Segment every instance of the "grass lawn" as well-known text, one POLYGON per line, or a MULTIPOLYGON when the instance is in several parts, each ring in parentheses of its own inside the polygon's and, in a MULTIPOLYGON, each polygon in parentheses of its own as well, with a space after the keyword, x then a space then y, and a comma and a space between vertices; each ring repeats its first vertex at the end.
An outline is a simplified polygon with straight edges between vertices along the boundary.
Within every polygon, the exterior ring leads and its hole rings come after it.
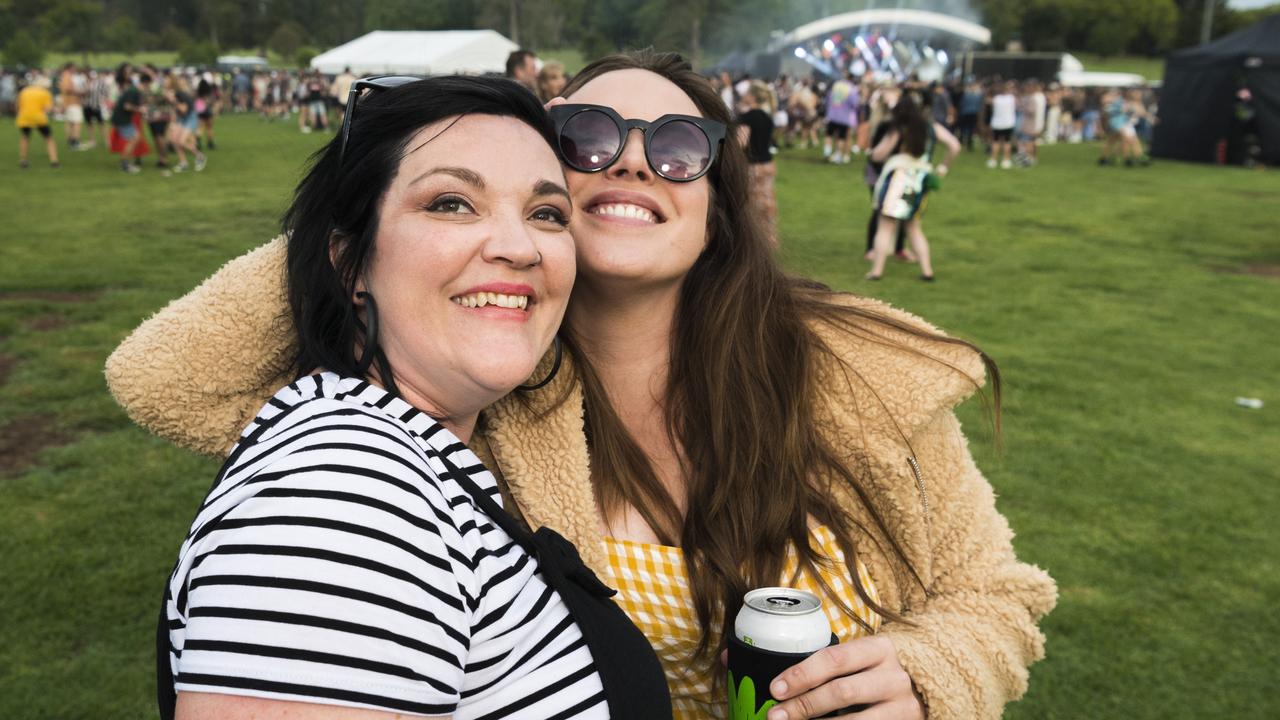
MULTIPOLYGON (((1235 718, 1280 716, 1275 674, 1280 665, 1280 523, 1280 441, 1280 348, 1280 174, 1171 163, 1145 169, 1097 168, 1090 146, 1044 147, 1040 168, 990 172, 971 154, 963 157, 927 212, 938 282, 919 283, 914 266, 891 264, 882 283, 864 283, 861 255, 867 207, 860 166, 829 167, 812 151, 784 152, 778 183, 784 258, 789 267, 840 288, 877 295, 981 344, 999 362, 1006 382, 1005 453, 996 456, 977 402, 961 408, 979 459, 1016 531, 1019 555, 1052 571, 1062 591, 1059 606, 1045 621, 1049 658, 1033 667, 1030 693, 1005 714, 1011 718, 1235 718), (1262 411, 1237 407, 1235 396, 1264 398, 1262 411)), ((0 702, 2 718, 140 718, 153 717, 153 630, 162 584, 217 464, 176 449, 132 426, 106 392, 101 369, 108 352, 139 322, 236 255, 272 236, 304 158, 325 136, 299 134, 293 123, 265 124, 253 117, 223 116, 207 172, 164 178, 149 166, 140 176, 123 176, 103 150, 64 154, 64 168, 51 171, 37 147, 32 169, 16 169, 12 124, 0 125, 0 219, 0 702)))
POLYGON ((1161 57, 1129 56, 1111 56, 1105 57, 1087 53, 1072 52, 1081 62, 1087 71, 1102 72, 1117 72, 1138 74, 1150 81, 1157 81, 1163 78, 1165 59, 1161 57))

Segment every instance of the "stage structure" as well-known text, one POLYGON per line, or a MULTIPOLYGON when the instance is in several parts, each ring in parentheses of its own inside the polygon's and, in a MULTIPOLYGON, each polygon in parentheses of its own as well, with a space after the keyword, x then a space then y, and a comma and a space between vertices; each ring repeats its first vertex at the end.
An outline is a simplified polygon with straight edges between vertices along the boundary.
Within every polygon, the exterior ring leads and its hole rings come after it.
POLYGON ((937 12, 906 9, 870 9, 838 14, 808 23, 775 38, 770 45, 770 51, 782 59, 788 72, 796 66, 796 59, 807 66, 806 72, 815 71, 832 78, 847 70, 857 75, 868 73, 901 78, 914 74, 924 81, 940 80, 954 72, 956 59, 962 54, 986 46, 992 35, 987 28, 970 21, 937 12))

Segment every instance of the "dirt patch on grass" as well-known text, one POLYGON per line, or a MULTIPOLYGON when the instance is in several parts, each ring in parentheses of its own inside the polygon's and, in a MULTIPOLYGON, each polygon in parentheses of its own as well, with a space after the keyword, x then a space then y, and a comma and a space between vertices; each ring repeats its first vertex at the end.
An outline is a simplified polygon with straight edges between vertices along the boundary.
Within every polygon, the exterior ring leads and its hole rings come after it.
POLYGON ((0 426, 0 477, 15 475, 34 464, 36 458, 43 449, 64 445, 72 439, 71 435, 59 429, 52 416, 30 416, 15 419, 0 426))
POLYGON ((1254 263, 1232 266, 1220 266, 1213 268, 1217 272, 1229 274, 1238 274, 1280 279, 1280 263, 1254 263))
POLYGON ((68 324, 68 320, 64 316, 57 314, 41 314, 33 317, 25 321, 24 325, 31 330, 39 332, 46 332, 60 328, 68 324))
POLYGON ((62 303, 81 303, 95 301, 101 297, 102 291, 84 291, 80 292, 64 291, 52 291, 34 290, 25 291, 0 292, 0 301, 35 300, 62 303))
POLYGON ((1253 264, 1243 266, 1240 270, 1243 274, 1247 274, 1265 277, 1276 278, 1280 278, 1280 264, 1253 264))
POLYGON ((8 355, 0 354, 0 387, 6 383, 11 372, 17 364, 17 359, 8 355))

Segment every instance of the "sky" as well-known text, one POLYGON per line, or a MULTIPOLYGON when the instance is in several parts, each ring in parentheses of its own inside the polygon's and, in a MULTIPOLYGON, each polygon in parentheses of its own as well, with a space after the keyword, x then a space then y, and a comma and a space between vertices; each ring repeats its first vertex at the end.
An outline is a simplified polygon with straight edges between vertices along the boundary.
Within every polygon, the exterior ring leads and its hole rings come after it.
POLYGON ((1228 0, 1228 6, 1237 9, 1251 9, 1274 4, 1279 0, 1228 0))

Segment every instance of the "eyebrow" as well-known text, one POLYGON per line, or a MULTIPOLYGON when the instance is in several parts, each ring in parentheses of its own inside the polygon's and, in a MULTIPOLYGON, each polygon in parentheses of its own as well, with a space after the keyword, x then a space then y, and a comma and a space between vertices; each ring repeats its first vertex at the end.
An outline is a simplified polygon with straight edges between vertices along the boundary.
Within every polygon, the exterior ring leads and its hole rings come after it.
POLYGON ((486 186, 484 179, 477 173, 466 168, 446 166, 431 169, 423 173, 413 180, 410 185, 415 184, 427 177, 438 174, 446 174, 454 177, 483 191, 486 186))
MULTIPOLYGON (((442 166, 426 171, 413 180, 410 186, 432 175, 443 174, 451 176, 469 184, 480 190, 485 189, 486 184, 482 176, 475 172, 465 168, 449 166, 442 166)), ((533 190, 534 194, 539 196, 550 195, 560 196, 571 203, 571 198, 568 191, 563 186, 548 180, 542 180, 535 183, 533 190)))
POLYGON ((567 201, 571 201, 570 195, 566 189, 560 185, 548 180, 541 180, 534 185, 534 194, 539 196, 548 195, 556 195, 561 196, 567 201))

